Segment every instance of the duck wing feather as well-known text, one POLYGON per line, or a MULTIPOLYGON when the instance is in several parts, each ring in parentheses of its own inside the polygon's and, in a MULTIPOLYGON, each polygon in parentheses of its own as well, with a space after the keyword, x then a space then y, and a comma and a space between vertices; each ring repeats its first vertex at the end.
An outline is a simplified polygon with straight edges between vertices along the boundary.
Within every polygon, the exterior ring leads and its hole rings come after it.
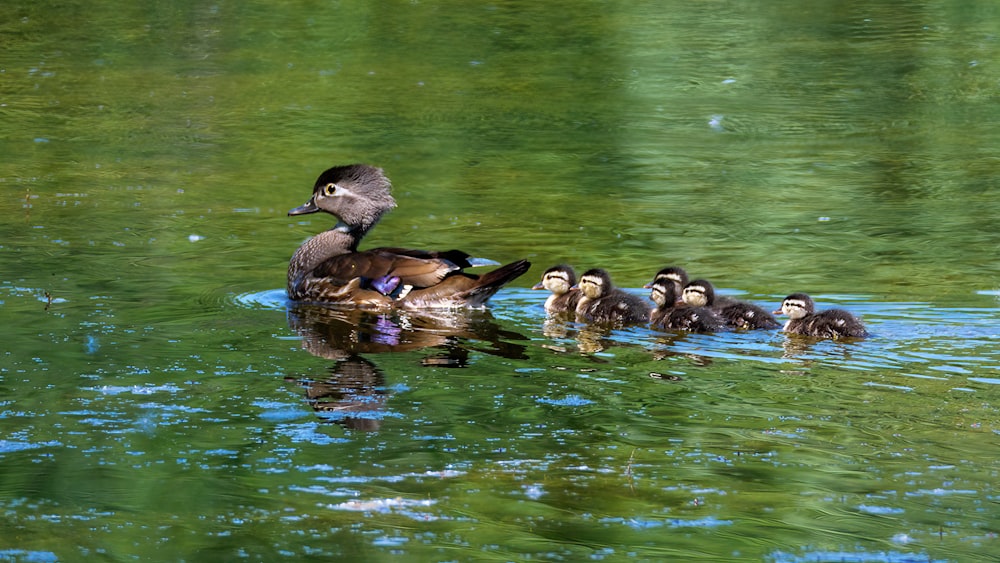
POLYGON ((326 259, 311 272, 314 277, 327 278, 336 284, 345 284, 356 278, 375 279, 390 276, 399 277, 402 284, 422 288, 436 285, 450 273, 459 270, 464 267, 447 258, 448 253, 436 253, 420 251, 408 251, 404 249, 379 248, 370 250, 339 255, 326 259))

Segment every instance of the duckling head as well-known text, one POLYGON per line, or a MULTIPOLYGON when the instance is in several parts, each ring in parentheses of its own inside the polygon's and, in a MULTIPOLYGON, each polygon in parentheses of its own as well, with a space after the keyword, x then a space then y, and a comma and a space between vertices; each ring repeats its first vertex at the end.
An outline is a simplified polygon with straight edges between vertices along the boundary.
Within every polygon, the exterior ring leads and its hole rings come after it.
POLYGON ((673 308, 677 301, 677 296, 674 284, 670 279, 664 277, 655 280, 651 285, 650 299, 655 303, 658 308, 673 308))
POLYGON ((802 293, 796 293, 788 296, 784 299, 779 309, 773 312, 773 314, 782 314, 786 315, 793 320, 805 317, 814 313, 815 309, 814 303, 809 295, 802 293))
POLYGON ((532 289, 546 289, 557 295, 566 294, 576 283, 576 277, 573 268, 565 264, 561 264, 552 267, 545 271, 540 282, 532 287, 532 289))
POLYGON ((610 276, 606 270, 596 268, 587 271, 581 277, 578 286, 583 295, 587 298, 592 300, 597 299, 611 292, 613 287, 610 276))
POLYGON ((685 270, 679 267, 666 267, 657 272, 652 282, 649 283, 642 286, 646 289, 652 289, 654 284, 662 280, 670 280, 675 286, 676 290, 681 290, 688 282, 688 276, 685 270))
POLYGON ((689 282, 684 288, 682 294, 682 298, 685 303, 690 306, 703 307, 710 307, 714 302, 714 288, 712 284, 706 280, 700 279, 689 282))
POLYGON ((363 233, 375 225, 384 213, 395 207, 396 203, 390 192, 391 184, 381 169, 362 164, 337 166, 324 171, 316 180, 312 196, 308 202, 289 211, 288 216, 308 214, 323 211, 331 214, 339 219, 338 228, 345 231, 363 233))

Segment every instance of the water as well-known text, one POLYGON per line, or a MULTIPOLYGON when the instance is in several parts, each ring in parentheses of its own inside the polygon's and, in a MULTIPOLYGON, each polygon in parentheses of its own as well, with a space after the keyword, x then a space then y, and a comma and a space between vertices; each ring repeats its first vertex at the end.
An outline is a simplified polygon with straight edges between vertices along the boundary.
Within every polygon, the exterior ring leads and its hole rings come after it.
POLYGON ((990 3, 737 4, 436 3, 303 5, 175 3, 168 7, 32 3, 1 7, 0 133, 0 320, 0 559, 24 561, 108 560, 455 560, 970 561, 999 554, 995 449, 1000 423, 998 264, 1000 198, 993 184, 997 128, 997 7, 990 3), (325 167, 356 161, 385 167, 399 204, 365 243, 464 250, 503 262, 527 256, 534 268, 494 298, 490 310, 442 315, 345 313, 288 305, 283 292, 286 261, 300 241, 333 223, 326 217, 287 218, 325 167), (636 327, 608 332, 544 319, 542 293, 526 289, 557 262, 609 268, 618 284, 634 292, 664 265, 682 265, 729 293, 774 308, 787 293, 807 290, 823 307, 844 306, 863 317, 874 337, 860 342, 813 341, 769 331, 688 336, 636 327))

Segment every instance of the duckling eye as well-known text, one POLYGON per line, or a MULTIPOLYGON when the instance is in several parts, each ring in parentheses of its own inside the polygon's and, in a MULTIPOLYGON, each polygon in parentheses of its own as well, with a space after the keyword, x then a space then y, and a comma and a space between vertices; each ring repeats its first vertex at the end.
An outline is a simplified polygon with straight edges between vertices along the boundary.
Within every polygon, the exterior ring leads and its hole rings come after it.
POLYGON ((323 191, 324 195, 329 196, 333 196, 337 189, 337 185, 334 183, 330 183, 323 187, 323 191))

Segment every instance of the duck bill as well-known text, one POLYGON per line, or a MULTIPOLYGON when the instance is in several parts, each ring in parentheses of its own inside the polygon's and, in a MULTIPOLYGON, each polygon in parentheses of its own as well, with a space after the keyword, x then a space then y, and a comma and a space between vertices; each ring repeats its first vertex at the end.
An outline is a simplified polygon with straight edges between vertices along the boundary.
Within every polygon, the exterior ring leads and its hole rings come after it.
POLYGON ((772 312, 772 314, 777 315, 781 315, 783 314, 783 310, 780 308, 772 312))
POLYGON ((540 282, 531 287, 532 290, 539 290, 544 289, 544 287, 542 283, 540 282))
POLYGON ((288 216, 292 216, 299 215, 308 214, 320 211, 320 209, 316 205, 313 198, 306 202, 306 203, 298 207, 292 209, 288 211, 288 216))

